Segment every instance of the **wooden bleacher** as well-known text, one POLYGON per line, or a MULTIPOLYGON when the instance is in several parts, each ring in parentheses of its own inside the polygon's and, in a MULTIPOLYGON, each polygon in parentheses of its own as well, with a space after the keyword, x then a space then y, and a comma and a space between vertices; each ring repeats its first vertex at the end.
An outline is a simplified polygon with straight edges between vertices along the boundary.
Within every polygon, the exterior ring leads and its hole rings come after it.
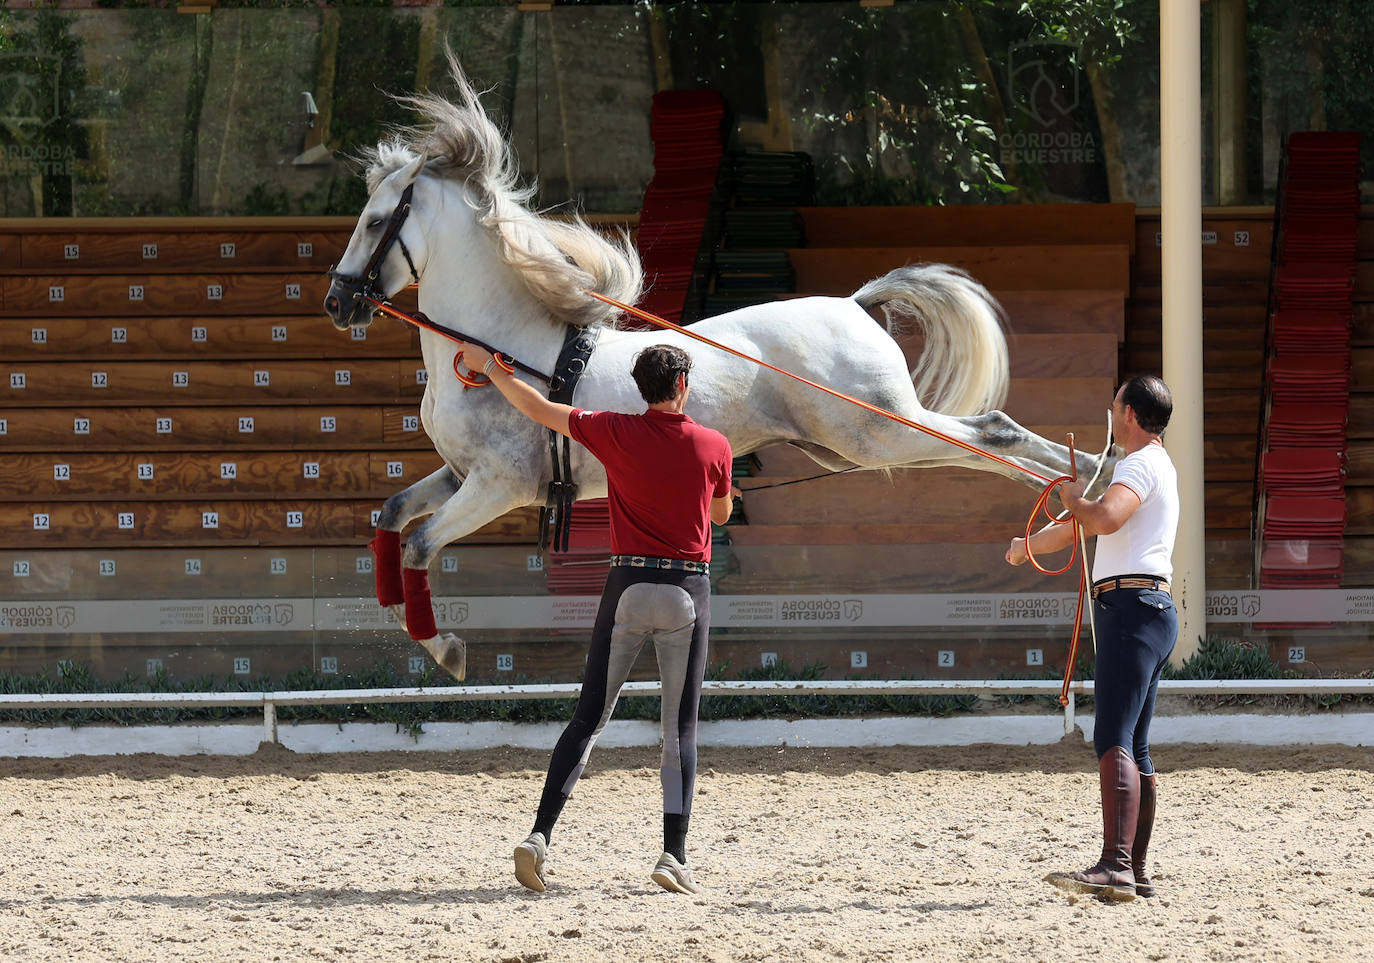
MULTIPOLYGON (((372 533, 372 513, 391 494, 434 471, 441 463, 419 423, 417 408, 425 380, 415 331, 382 317, 362 335, 337 332, 318 309, 329 284, 323 270, 338 258, 354 226, 350 219, 292 219, 9 221, 0 227, 0 427, 6 457, 0 465, 0 547, 147 546, 151 540, 181 546, 362 544, 372 533)), ((526 541, 533 535, 533 511, 513 513, 471 536, 477 542, 526 541)))

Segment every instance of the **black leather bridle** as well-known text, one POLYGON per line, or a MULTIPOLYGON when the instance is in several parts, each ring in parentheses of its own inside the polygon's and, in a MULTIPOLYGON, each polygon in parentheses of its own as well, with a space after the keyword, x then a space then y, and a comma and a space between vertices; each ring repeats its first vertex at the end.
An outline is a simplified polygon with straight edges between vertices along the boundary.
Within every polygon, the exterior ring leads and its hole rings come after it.
POLYGON ((419 284, 419 276, 410 253, 400 235, 400 231, 410 212, 414 186, 414 181, 406 186, 388 221, 384 232, 368 261, 361 276, 349 275, 336 271, 332 264, 326 275, 352 293, 354 304, 369 300, 374 302, 386 300, 386 294, 377 292, 376 284, 381 266, 393 246, 398 244, 407 262, 413 282, 419 284))

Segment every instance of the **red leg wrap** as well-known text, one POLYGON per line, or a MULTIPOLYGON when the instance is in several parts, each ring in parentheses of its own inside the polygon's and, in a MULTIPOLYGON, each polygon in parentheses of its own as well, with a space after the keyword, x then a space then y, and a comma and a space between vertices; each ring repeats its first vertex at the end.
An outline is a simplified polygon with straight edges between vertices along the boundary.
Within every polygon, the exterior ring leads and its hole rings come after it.
POLYGON ((434 617, 427 569, 404 568, 403 572, 405 595, 405 609, 407 628, 411 638, 418 641, 438 636, 434 617))
POLYGON ((377 560, 374 568, 377 600, 382 607, 402 604, 405 600, 401 571, 400 533, 380 529, 376 529, 376 538, 367 544, 377 560))

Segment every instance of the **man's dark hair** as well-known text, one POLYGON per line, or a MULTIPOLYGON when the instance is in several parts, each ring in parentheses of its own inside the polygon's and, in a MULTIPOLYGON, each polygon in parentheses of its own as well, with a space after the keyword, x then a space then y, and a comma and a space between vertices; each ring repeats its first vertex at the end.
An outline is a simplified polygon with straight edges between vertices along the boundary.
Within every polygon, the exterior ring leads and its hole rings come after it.
POLYGON ((1143 430, 1155 434, 1161 434, 1168 425, 1173 409, 1172 397, 1168 388, 1160 378, 1148 375, 1136 375, 1123 385, 1122 396, 1123 405, 1131 408, 1135 413, 1138 423, 1143 430))
POLYGON ((677 394, 677 376, 691 371, 692 359, 684 350, 668 344, 657 344, 644 349, 636 356, 632 370, 632 375, 644 400, 651 405, 672 400, 677 394))

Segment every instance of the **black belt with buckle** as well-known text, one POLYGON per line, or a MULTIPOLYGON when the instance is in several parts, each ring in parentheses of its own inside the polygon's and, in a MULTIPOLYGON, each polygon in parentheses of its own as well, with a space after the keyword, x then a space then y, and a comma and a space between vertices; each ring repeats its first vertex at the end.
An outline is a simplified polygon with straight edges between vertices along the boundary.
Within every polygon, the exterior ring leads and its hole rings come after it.
POLYGON ((611 556, 611 566, 672 570, 677 570, 700 574, 709 574, 709 563, 697 561, 646 556, 616 554, 611 556))

